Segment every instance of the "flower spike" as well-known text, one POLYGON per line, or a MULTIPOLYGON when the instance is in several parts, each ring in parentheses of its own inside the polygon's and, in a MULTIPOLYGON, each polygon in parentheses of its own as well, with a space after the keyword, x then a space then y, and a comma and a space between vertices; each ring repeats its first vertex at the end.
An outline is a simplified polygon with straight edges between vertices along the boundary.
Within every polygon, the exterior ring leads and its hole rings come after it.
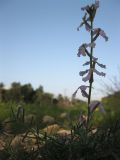
POLYGON ((103 29, 99 28, 94 28, 94 20, 96 13, 96 12, 100 5, 99 2, 99 0, 95 0, 95 3, 90 5, 86 5, 86 6, 81 8, 81 10, 85 12, 85 13, 82 19, 82 22, 77 29, 79 32, 80 27, 84 26, 87 32, 88 31, 90 35, 90 43, 84 43, 79 47, 77 55, 78 57, 82 56, 86 57, 85 56, 90 60, 88 60, 82 65, 90 68, 85 69, 87 70, 81 71, 80 70, 79 75, 82 76, 82 81, 89 83, 89 85, 88 86, 84 85, 79 86, 77 90, 74 92, 73 96, 75 96, 79 89, 81 92, 82 96, 87 98, 87 109, 88 109, 87 113, 87 117, 85 123, 86 123, 85 128, 86 126, 86 131, 89 131, 90 123, 91 117, 92 119, 92 114, 95 110, 98 107, 101 112, 105 113, 103 106, 100 101, 92 101, 91 103, 92 88, 94 87, 92 87, 94 80, 94 74, 105 77, 106 74, 103 72, 98 71, 96 68, 96 66, 100 67, 104 69, 106 68, 106 65, 102 64, 98 62, 98 58, 95 56, 94 55, 94 49, 96 45, 96 41, 99 36, 103 37, 106 40, 104 41, 108 41, 108 37, 103 29), (86 90, 88 89, 89 91, 87 92, 86 90))

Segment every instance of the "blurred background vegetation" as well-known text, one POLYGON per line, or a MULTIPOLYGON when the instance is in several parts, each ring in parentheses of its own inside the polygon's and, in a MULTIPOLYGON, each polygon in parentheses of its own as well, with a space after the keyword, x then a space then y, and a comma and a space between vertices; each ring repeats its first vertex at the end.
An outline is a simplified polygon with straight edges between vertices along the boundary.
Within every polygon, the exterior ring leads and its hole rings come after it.
MULTIPOLYGON (((42 128, 52 124, 56 124, 60 125, 65 128, 70 129, 72 124, 75 124, 79 119, 80 114, 82 114, 86 115, 87 113, 87 104, 86 102, 82 100, 69 98, 60 94, 56 97, 51 93, 49 93, 45 92, 43 86, 41 85, 36 89, 34 89, 30 83, 22 85, 20 82, 13 82, 8 90, 5 86, 1 81, 0 86, 0 122, 6 122, 9 120, 14 120, 15 116, 17 116, 18 109, 21 105, 24 110, 25 127, 26 126, 28 122, 29 124, 32 117, 33 118, 35 122, 39 123, 39 127, 42 128)), ((102 98, 101 101, 106 111, 106 115, 101 114, 97 108, 92 122, 96 126, 100 124, 101 122, 104 123, 113 119, 114 118, 119 116, 120 110, 120 91, 119 82, 114 78, 111 85, 104 84, 104 88, 105 88, 107 95, 106 93, 107 96, 102 98)), ((20 125, 18 128, 18 123, 12 128, 16 128, 15 127, 20 129, 20 125)), ((23 128, 22 124, 21 127, 23 128)))
MULTIPOLYGON (((43 86, 39 86, 37 89, 33 89, 32 85, 30 84, 26 84, 22 85, 18 82, 13 82, 10 88, 6 89, 3 83, 0 83, 0 121, 3 122, 9 120, 7 119, 13 120, 14 116, 12 115, 17 115, 18 108, 21 106, 24 108, 25 114, 25 118, 26 122, 30 120, 33 116, 35 122, 36 121, 41 124, 40 127, 44 127, 50 124, 52 124, 56 123, 68 128, 70 124, 74 121, 78 119, 80 112, 86 112, 86 102, 82 101, 83 100, 74 99, 70 100, 68 97, 64 97, 60 93, 55 99, 53 94, 45 92, 43 86), (45 124, 41 122, 46 121, 45 124), (45 118, 49 120, 44 120, 45 118)), ((16 128, 19 125, 17 124, 16 128)))

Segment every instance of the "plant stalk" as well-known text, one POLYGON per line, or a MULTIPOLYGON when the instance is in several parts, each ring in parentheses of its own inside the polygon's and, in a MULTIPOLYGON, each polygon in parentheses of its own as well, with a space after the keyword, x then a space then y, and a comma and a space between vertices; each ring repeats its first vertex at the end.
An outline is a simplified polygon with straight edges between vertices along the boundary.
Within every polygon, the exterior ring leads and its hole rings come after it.
MULTIPOLYGON (((88 110, 87 123, 87 129, 88 131, 88 127, 90 118, 90 109, 89 105, 91 101, 91 94, 92 90, 93 76, 93 72, 92 70, 91 77, 89 83, 89 87, 90 85, 89 90, 88 103, 88 110)), ((91 47, 90 54, 90 69, 94 68, 93 67, 92 57, 93 55, 93 47, 91 47)), ((91 20, 91 43, 93 43, 93 20, 91 20)))

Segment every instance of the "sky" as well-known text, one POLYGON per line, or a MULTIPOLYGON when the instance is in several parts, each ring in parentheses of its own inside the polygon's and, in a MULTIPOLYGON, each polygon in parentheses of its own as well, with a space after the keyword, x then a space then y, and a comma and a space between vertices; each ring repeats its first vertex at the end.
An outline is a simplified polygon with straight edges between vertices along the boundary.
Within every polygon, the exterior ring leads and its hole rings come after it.
MULTIPOLYGON (((0 81, 9 87, 12 82, 22 82, 20 84, 31 83, 34 88, 36 88, 40 85, 43 85, 45 91, 53 93, 57 95, 60 93, 64 95, 70 97, 75 90, 81 85, 84 84, 81 79, 79 75, 80 71, 86 69, 81 66, 88 59, 84 57, 77 58, 77 51, 79 47, 82 43, 89 43, 90 37, 89 33, 85 31, 84 26, 78 33, 77 28, 79 25, 84 14, 81 10, 81 7, 87 4, 94 3, 94 0, 0 0, 0 81)), ((120 58, 119 48, 120 36, 120 0, 101 0, 100 3, 100 8, 99 8, 95 19, 94 26, 95 28, 99 27, 103 29, 109 37, 109 41, 105 42, 103 38, 99 38, 96 43, 96 47, 94 51, 94 55, 99 58, 100 63, 106 64, 107 68, 105 71, 107 74, 105 78, 97 77, 96 75, 94 86, 93 97, 99 98, 104 95, 100 90, 102 81, 108 83, 109 79, 113 76, 117 74, 120 58)), ((80 92, 77 96, 81 98, 80 92)))

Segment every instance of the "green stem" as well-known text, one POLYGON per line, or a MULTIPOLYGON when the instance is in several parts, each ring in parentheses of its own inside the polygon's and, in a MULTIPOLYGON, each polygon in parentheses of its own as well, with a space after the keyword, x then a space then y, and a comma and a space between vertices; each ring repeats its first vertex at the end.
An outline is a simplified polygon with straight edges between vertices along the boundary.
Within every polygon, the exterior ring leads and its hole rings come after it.
MULTIPOLYGON (((93 77, 93 71, 90 79, 89 84, 90 88, 89 86, 89 91, 88 104, 88 111, 87 124, 87 130, 88 128, 90 117, 90 110, 89 105, 91 101, 91 93, 92 89, 93 77)), ((90 68, 93 68, 92 58, 93 54, 93 47, 91 47, 90 54, 90 68)), ((91 43, 93 43, 93 20, 91 20, 91 43)))

